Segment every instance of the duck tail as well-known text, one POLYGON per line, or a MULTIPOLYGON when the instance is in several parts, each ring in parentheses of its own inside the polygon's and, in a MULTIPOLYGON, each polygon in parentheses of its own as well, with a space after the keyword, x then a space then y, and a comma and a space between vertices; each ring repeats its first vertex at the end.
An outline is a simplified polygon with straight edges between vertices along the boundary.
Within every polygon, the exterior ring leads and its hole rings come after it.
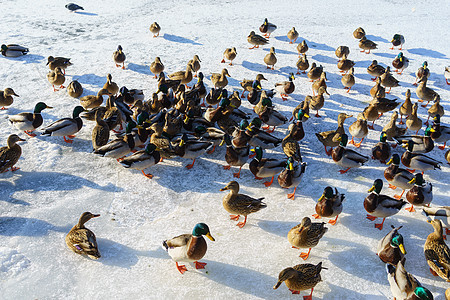
POLYGON ((164 240, 162 244, 163 246, 166 250, 167 251, 168 251, 169 247, 167 243, 167 240, 165 240, 165 242, 164 240))

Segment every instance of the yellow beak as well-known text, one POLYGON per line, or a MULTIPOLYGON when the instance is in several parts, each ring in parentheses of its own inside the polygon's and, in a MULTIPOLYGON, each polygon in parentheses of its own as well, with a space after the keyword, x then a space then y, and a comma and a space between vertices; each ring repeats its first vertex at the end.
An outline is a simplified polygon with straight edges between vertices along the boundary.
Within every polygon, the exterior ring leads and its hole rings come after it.
POLYGON ((392 157, 386 164, 386 165, 390 165, 393 161, 392 157))
POLYGON ((407 183, 414 184, 416 182, 416 178, 415 177, 410 181, 407 183))
POLYGON ((304 113, 304 117, 309 118, 310 116, 308 114, 304 113))
POLYGON ((325 197, 323 194, 318 200, 318 202, 322 201, 325 197))
POLYGON ((180 147, 184 145, 185 144, 184 140, 181 140, 179 144, 180 147))
POLYGON ((406 254, 406 251, 403 244, 401 244, 399 245, 400 251, 404 254, 406 254))
POLYGON ((220 144, 219 145, 219 146, 223 146, 223 145, 225 142, 223 139, 220 144))
POLYGON ((368 191, 368 192, 372 192, 375 188, 375 186, 372 186, 368 191))
POLYGON ((216 241, 215 240, 211 235, 209 232, 205 235, 212 241, 216 241))

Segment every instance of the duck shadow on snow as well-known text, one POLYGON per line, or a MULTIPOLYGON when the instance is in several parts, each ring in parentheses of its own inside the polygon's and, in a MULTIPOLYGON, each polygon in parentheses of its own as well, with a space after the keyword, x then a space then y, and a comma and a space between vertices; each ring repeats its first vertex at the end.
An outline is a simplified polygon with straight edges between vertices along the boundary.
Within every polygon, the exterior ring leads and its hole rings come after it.
POLYGON ((373 54, 376 56, 384 57, 386 58, 393 59, 398 55, 396 54, 389 53, 379 52, 375 52, 373 54))
MULTIPOLYGON (((297 55, 297 53, 295 52, 279 49, 275 48, 275 55, 280 54, 284 55, 285 54, 290 54, 297 55)), ((263 48, 263 51, 269 52, 270 50, 270 48, 263 48)))
POLYGON ((300 223, 302 218, 299 218, 299 221, 297 222, 278 221, 274 220, 259 220, 258 223, 258 227, 267 232, 282 237, 287 237, 289 230, 300 223))
POLYGON ((75 11, 74 13, 82 15, 93 16, 97 16, 99 15, 95 13, 83 12, 79 11, 75 11))
POLYGON ((141 65, 132 63, 128 63, 127 67, 128 69, 141 74, 149 75, 153 75, 153 73, 151 73, 149 67, 145 65, 141 65))
POLYGON ((255 72, 271 74, 280 72, 276 68, 275 70, 267 69, 267 66, 259 63, 256 63, 244 60, 243 62, 242 60, 242 66, 245 68, 255 72))
POLYGON ((90 73, 92 74, 85 74, 73 78, 75 81, 75 79, 81 83, 99 86, 99 87, 103 87, 104 83, 106 83, 106 73, 105 76, 100 76, 90 73))
POLYGON ((446 55, 437 51, 429 49, 421 48, 411 48, 413 49, 408 49, 408 52, 413 54, 431 57, 433 58, 437 58, 446 59, 447 57, 446 55))
POLYGON ((56 226, 52 224, 42 220, 34 218, 12 217, 0 217, 0 235, 7 236, 44 236, 48 235, 50 231, 66 232, 70 231, 71 227, 70 225, 66 226, 56 226))
POLYGON ((26 54, 26 55, 18 57, 5 57, 1 56, 5 59, 12 60, 21 61, 25 63, 41 63, 44 59, 44 57, 40 55, 32 54, 26 54))
POLYGON ((335 49, 334 48, 325 44, 312 42, 310 43, 310 47, 315 48, 319 50, 328 51, 333 51, 334 53, 335 49))
POLYGON ((366 37, 367 39, 375 42, 379 42, 390 43, 389 41, 384 38, 378 36, 370 35, 366 35, 366 37))
POLYGON ((311 59, 320 63, 324 63, 335 64, 337 63, 337 60, 331 57, 319 54, 318 54, 311 56, 311 59))
POLYGON ((327 286, 332 290, 328 293, 324 295, 324 299, 339 299, 356 300, 360 299, 373 300, 379 300, 389 298, 389 295, 376 295, 362 294, 357 292, 353 290, 347 289, 347 288, 332 284, 327 282, 327 286))
POLYGON ((175 35, 165 33, 163 36, 163 38, 169 41, 174 42, 188 44, 198 45, 202 45, 203 44, 199 43, 187 38, 175 35))

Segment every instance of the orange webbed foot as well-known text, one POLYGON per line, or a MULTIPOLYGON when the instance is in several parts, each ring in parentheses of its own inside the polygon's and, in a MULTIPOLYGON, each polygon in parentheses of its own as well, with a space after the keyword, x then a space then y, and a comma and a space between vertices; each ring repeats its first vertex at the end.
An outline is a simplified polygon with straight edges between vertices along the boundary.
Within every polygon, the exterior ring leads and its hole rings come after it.
POLYGON ((181 274, 184 274, 187 270, 186 266, 184 265, 178 265, 177 261, 176 263, 176 266, 178 270, 181 274))
POLYGON ((240 215, 230 215, 230 220, 238 221, 240 217, 240 215))
POLYGON ((195 268, 198 269, 205 269, 205 267, 207 264, 208 263, 197 262, 199 261, 194 261, 195 268))
POLYGON ((408 208, 405 208, 405 210, 411 212, 415 212, 414 206, 412 206, 408 208))
POLYGON ((373 221, 378 217, 375 217, 371 215, 367 215, 366 218, 372 221, 373 221))
POLYGON ((228 170, 232 169, 231 168, 231 166, 223 166, 223 169, 228 170))
POLYGON ((321 218, 320 215, 316 214, 311 215, 316 219, 320 219, 321 218))

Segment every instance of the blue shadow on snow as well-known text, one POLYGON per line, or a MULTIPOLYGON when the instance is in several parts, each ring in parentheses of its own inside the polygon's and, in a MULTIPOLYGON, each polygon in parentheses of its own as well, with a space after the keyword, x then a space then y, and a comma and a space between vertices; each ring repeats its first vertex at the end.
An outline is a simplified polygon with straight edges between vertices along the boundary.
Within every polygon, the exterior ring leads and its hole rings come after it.
POLYGON ((183 37, 175 35, 165 33, 163 37, 165 39, 172 42, 183 43, 189 43, 195 45, 203 45, 200 43, 198 43, 190 39, 183 37))

